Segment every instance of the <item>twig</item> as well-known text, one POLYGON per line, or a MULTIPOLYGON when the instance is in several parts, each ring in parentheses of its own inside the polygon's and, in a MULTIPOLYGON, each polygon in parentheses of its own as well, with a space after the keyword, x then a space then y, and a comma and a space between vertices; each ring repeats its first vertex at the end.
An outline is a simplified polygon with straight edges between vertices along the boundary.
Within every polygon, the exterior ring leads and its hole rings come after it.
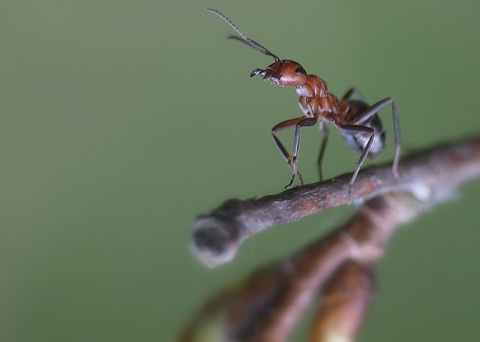
MULTIPOLYGON (((326 237, 322 237, 283 262, 265 267, 255 272, 239 285, 214 297, 183 331, 180 341, 194 341, 203 333, 208 332, 209 340, 228 341, 285 341, 308 306, 320 297, 320 305, 310 333, 310 341, 354 341, 358 329, 365 318, 374 290, 371 267, 382 256, 391 237, 401 224, 413 219, 436 204, 451 197, 458 185, 480 174, 480 135, 454 144, 442 145, 404 158, 400 164, 401 177, 395 184, 388 166, 371 167, 360 175, 352 190, 354 198, 369 198, 349 221, 326 237)), ((293 189, 274 196, 270 196, 257 200, 228 202, 208 216, 198 219, 223 222, 219 227, 229 227, 228 222, 235 225, 242 224, 240 232, 247 231, 251 234, 277 223, 291 221, 347 201, 349 176, 345 175, 336 180, 293 189), (255 226, 253 230, 247 230, 250 224, 255 226)), ((225 240, 230 244, 239 244, 246 236, 237 232, 237 237, 225 240)), ((218 228, 213 231, 223 231, 218 228)))
POLYGON ((374 287, 373 273, 370 266, 361 264, 353 261, 350 261, 339 267, 339 269, 325 285, 322 292, 319 309, 314 318, 312 327, 310 333, 309 341, 350 341, 354 340, 360 327, 363 322, 373 297, 374 287))
POLYGON ((295 221, 307 216, 318 213, 328 208, 350 203, 351 200, 361 202, 392 191, 407 191, 420 200, 431 204, 441 201, 450 196, 457 184, 465 181, 479 173, 480 165, 480 135, 460 142, 441 145, 409 155, 401 159, 399 167, 399 178, 395 180, 391 172, 391 163, 364 169, 359 175, 350 190, 348 183, 352 174, 348 174, 326 181, 297 187, 278 194, 256 199, 244 200, 230 199, 209 214, 197 217, 193 228, 192 249, 199 260, 209 266, 215 266, 230 261, 235 255, 241 243, 250 236, 278 224, 295 221))

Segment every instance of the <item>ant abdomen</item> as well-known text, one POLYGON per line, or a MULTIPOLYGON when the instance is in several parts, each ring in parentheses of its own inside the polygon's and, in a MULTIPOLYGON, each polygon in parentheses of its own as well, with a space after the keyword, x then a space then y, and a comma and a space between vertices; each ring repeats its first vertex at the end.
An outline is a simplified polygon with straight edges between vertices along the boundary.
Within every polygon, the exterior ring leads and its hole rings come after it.
MULTIPOLYGON (((363 113, 369 110, 370 105, 362 101, 352 100, 349 103, 349 110, 345 117, 346 122, 371 128, 374 132, 374 138, 372 144, 369 149, 368 156, 369 158, 373 158, 382 152, 385 146, 385 141, 386 137, 383 125, 377 113, 374 114, 364 121, 360 119, 363 113)), ((371 134, 367 132, 354 132, 343 130, 341 132, 348 145, 353 149, 360 153, 366 148, 371 134)))

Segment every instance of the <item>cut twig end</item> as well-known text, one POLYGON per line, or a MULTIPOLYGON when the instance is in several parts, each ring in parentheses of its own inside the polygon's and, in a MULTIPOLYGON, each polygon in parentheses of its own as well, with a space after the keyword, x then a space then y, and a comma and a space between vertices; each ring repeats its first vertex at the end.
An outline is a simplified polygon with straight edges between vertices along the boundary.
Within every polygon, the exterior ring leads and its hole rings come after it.
POLYGON ((194 227, 191 246, 191 250, 202 263, 210 267, 214 267, 228 262, 232 260, 236 253, 241 239, 241 232, 240 223, 236 222, 233 218, 226 218, 207 216, 201 216, 196 219, 194 227))

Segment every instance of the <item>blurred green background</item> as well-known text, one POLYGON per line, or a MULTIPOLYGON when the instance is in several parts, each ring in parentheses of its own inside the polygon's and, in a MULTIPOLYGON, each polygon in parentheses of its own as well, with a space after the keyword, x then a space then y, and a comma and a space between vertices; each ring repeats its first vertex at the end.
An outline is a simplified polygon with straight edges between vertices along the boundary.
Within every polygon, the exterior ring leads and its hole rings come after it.
MULTIPOLYGON (((211 210, 229 197, 246 198, 280 192, 291 174, 271 142, 270 128, 282 120, 300 115, 294 89, 282 89, 248 76, 252 69, 270 64, 271 59, 227 38, 232 29, 203 9, 210 6, 227 14, 243 31, 281 57, 300 61, 307 71, 321 76, 338 97, 349 87, 358 86, 370 103, 391 95, 398 103, 405 152, 479 132, 480 21, 478 1, 271 1, 72 1, 3 0, 0 4, 0 230, 0 341, 170 341, 196 308, 217 289, 245 275, 259 265, 287 256, 345 220, 353 209, 340 208, 261 234, 245 243, 235 262, 211 271, 199 264, 189 252, 189 238, 194 216, 211 210)), ((448 341, 478 337, 480 273, 479 181, 462 188, 457 199, 436 209, 402 231, 394 238, 386 258, 378 265, 378 293, 360 341, 448 341)), ((357 157, 333 129, 323 170, 328 178, 352 170, 357 157)), ((300 168, 307 182, 316 181, 315 159, 320 140, 317 128, 303 129, 300 168)), ((389 148, 377 162, 393 158, 392 136, 389 148)), ((382 115, 391 133, 391 116, 386 109, 382 115)), ((291 133, 280 135, 290 146, 291 133)))

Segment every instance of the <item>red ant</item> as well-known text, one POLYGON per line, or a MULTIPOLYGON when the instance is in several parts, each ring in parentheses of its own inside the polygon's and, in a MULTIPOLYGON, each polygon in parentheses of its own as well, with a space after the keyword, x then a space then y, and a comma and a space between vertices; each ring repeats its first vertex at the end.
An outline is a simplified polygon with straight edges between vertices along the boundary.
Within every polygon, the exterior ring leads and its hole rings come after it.
POLYGON ((299 97, 299 106, 303 112, 303 116, 284 121, 274 126, 271 131, 275 143, 283 158, 288 164, 292 171, 291 181, 284 188, 291 186, 297 175, 303 186, 303 179, 297 168, 297 161, 300 143, 300 128, 306 126, 314 126, 318 121, 320 130, 323 134, 319 155, 317 161, 320 179, 323 180, 321 166, 328 137, 328 131, 325 122, 338 128, 349 146, 360 154, 357 166, 349 183, 350 187, 354 182, 367 156, 372 158, 379 154, 385 148, 385 131, 377 112, 388 104, 392 106, 393 121, 396 149, 392 170, 394 177, 398 179, 398 165, 400 153, 400 131, 396 107, 393 98, 388 97, 370 106, 362 100, 358 90, 351 88, 339 101, 336 96, 328 92, 326 82, 316 75, 309 75, 299 63, 291 60, 283 60, 258 43, 244 35, 229 18, 213 8, 205 10, 216 15, 228 24, 240 36, 231 36, 230 38, 237 39, 265 55, 272 56, 275 61, 264 69, 255 69, 251 72, 250 77, 259 76, 279 86, 294 86, 299 97), (295 127, 293 150, 293 155, 288 153, 284 146, 275 134, 279 131, 295 127))

